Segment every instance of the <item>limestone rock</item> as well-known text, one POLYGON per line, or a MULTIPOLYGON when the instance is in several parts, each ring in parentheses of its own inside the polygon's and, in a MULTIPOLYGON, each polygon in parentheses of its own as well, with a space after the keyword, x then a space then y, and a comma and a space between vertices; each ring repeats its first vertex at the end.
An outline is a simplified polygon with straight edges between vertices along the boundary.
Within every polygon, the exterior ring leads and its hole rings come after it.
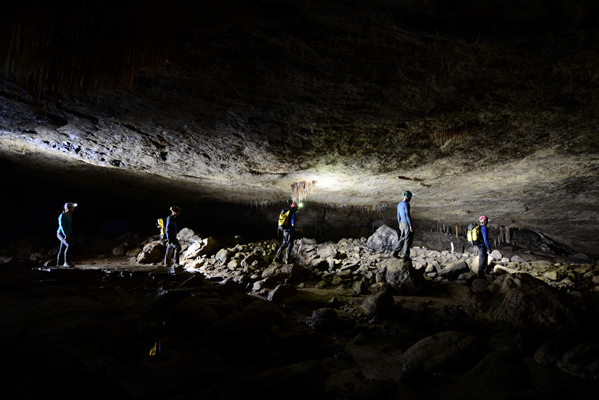
POLYGON ((385 268, 385 278, 390 287, 402 294, 414 294, 423 289, 426 284, 423 275, 422 270, 418 271, 413 268, 410 261, 406 261, 393 259, 389 259, 381 265, 385 268))
POLYGON ((163 260, 164 254, 166 248, 164 244, 159 241, 147 243, 137 257, 137 263, 152 263, 159 262, 163 260))
POLYGON ((391 252, 398 240, 398 234, 396 230, 386 225, 382 225, 376 230, 374 234, 369 237, 367 241, 367 246, 372 249, 378 252, 391 252))
POLYGON ((471 271, 465 261, 459 261, 453 263, 447 264, 439 273, 439 275, 446 279, 456 279, 463 273, 467 273, 471 271))
POLYGON ((182 259, 194 259, 203 255, 208 255, 213 253, 217 250, 219 245, 217 241, 213 237, 209 237, 196 242, 195 242, 185 250, 182 254, 182 259))
POLYGON ((497 280, 501 287, 500 293, 505 293, 504 299, 500 305, 491 309, 486 316, 491 320, 504 326, 506 323, 517 328, 526 328, 531 331, 540 330, 553 330, 565 332, 575 332, 579 330, 582 316, 572 297, 558 292, 543 282, 526 274, 512 274, 500 276, 497 280))
POLYGON ((500 261, 503 258, 501 254, 498 250, 494 250, 488 255, 496 261, 500 261))

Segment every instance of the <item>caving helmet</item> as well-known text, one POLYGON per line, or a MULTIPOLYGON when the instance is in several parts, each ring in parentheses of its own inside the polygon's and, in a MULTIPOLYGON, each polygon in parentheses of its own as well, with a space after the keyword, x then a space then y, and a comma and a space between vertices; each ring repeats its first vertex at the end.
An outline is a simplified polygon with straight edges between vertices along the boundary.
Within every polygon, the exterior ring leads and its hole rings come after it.
POLYGON ((482 215, 481 217, 480 215, 479 222, 482 224, 486 224, 488 222, 488 218, 486 216, 482 215))
POLYGON ((180 207, 175 205, 170 208, 170 210, 178 214, 181 212, 181 208, 180 207))
POLYGON ((410 198, 412 197, 412 192, 408 191, 404 191, 403 193, 403 197, 410 198))
POLYGON ((70 209, 71 208, 77 207, 77 203, 71 202, 67 202, 65 203, 63 208, 66 210, 70 209))
POLYGON ((297 208, 297 204, 294 200, 290 206, 292 208, 297 208))

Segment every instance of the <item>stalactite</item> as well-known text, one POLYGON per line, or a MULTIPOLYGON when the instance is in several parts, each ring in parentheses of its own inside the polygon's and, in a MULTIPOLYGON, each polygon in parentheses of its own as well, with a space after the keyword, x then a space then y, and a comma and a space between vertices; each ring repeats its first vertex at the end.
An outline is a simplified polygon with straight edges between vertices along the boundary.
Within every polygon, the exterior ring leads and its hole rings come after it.
POLYGON ((439 147, 441 147, 448 143, 458 143, 467 137, 468 133, 466 127, 462 126, 458 127, 452 127, 448 128, 440 129, 434 132, 434 136, 435 144, 439 147))
POLYGON ((119 85, 124 82, 125 91, 131 89, 135 78, 144 70, 152 70, 166 61, 166 47, 159 21, 146 17, 141 2, 133 8, 126 4, 119 6, 108 0, 99 0, 88 7, 82 7, 77 1, 66 1, 61 3, 29 1, 14 2, 7 6, 1 16, 0 56, 7 74, 15 75, 17 83, 37 105, 46 95, 46 106, 50 101, 55 102, 59 94, 78 97, 99 99, 100 95, 110 87, 115 95, 119 85))
POLYGON ((291 185, 291 199, 296 202, 304 201, 310 196, 317 182, 315 179, 311 181, 303 181, 293 182, 291 185))

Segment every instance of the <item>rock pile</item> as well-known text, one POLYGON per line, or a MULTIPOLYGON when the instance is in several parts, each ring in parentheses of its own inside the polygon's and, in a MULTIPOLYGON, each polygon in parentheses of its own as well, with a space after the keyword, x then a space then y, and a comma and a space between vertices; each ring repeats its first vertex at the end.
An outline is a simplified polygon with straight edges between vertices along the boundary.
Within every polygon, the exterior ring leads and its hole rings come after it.
MULTIPOLYGON (((234 246, 222 247, 213 237, 202 238, 187 228, 179 233, 184 250, 181 257, 181 263, 189 271, 196 271, 210 277, 230 280, 242 284, 248 289, 259 292, 263 289, 273 289, 278 283, 299 283, 311 281, 316 288, 352 288, 357 294, 373 294, 379 292, 383 287, 390 286, 396 294, 415 294, 425 289, 430 282, 450 282, 467 283, 472 281, 478 268, 478 256, 472 253, 464 252, 435 251, 419 247, 412 248, 412 259, 406 262, 392 257, 389 252, 397 240, 397 232, 383 224, 370 238, 342 239, 337 242, 318 243, 313 239, 304 238, 296 241, 294 248, 295 259, 292 264, 282 265, 272 261, 280 242, 273 240, 248 243, 239 238, 234 246)), ((599 268, 596 264, 584 263, 563 264, 545 260, 526 261, 522 256, 503 257, 500 251, 494 249, 489 256, 489 281, 500 275, 522 273, 530 275, 555 288, 569 292, 599 292, 599 268)), ((164 251, 161 242, 152 239, 137 256, 137 262, 159 262, 164 251)))

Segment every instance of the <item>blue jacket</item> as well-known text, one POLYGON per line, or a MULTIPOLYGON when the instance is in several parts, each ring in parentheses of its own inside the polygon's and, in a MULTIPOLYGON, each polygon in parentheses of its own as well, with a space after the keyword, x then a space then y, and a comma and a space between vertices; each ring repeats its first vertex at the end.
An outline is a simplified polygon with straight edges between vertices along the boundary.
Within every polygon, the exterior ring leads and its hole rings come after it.
POLYGON ((172 241, 176 241, 177 239, 177 235, 178 231, 177 228, 177 224, 175 219, 176 218, 171 215, 166 218, 166 227, 165 229, 166 237, 169 242, 172 241))
POLYGON ((291 212, 290 215, 290 219, 289 221, 290 225, 288 229, 285 229, 292 232, 295 232, 295 225, 297 221, 297 216, 296 212, 291 212))
POLYGON ((484 245, 490 252, 490 246, 487 233, 487 227, 482 225, 480 227, 482 239, 483 244, 482 242, 481 246, 484 245))
POLYGON ((58 222, 59 226, 57 232, 63 235, 64 236, 73 234, 72 233, 72 214, 62 213, 61 213, 58 218, 58 222))
POLYGON ((397 215, 398 223, 405 222, 407 222, 410 227, 412 226, 411 221, 410 211, 410 207, 409 203, 404 200, 398 204, 397 211, 397 215))

